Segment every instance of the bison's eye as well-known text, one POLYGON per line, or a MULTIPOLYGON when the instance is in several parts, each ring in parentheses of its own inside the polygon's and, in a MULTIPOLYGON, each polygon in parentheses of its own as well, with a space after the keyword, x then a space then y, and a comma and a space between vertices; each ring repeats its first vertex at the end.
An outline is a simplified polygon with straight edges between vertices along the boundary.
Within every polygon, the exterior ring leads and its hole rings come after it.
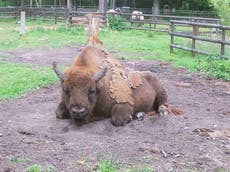
POLYGON ((88 92, 88 98, 91 103, 94 101, 96 94, 96 90, 92 89, 89 89, 88 92))
POLYGON ((63 87, 63 91, 67 94, 69 93, 69 88, 65 87, 63 87))
POLYGON ((96 93, 96 90, 90 89, 88 90, 89 96, 91 93, 91 95, 96 93))

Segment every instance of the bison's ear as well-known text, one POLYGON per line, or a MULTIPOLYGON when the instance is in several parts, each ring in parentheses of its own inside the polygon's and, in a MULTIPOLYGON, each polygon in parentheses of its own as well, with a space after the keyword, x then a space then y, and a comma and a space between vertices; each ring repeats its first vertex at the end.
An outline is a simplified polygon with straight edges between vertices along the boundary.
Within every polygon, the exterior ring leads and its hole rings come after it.
POLYGON ((96 73, 92 76, 92 79, 97 82, 104 77, 107 71, 107 67, 104 68, 104 69, 96 73))
POLYGON ((55 60, 53 63, 53 67, 54 71, 58 77, 62 82, 66 80, 67 78, 65 74, 61 71, 59 70, 57 66, 57 62, 55 60))

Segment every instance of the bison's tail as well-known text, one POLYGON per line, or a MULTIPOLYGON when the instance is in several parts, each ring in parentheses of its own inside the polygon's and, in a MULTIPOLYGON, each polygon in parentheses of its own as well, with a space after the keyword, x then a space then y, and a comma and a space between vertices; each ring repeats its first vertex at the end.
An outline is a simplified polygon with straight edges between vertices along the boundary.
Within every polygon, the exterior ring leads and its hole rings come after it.
POLYGON ((88 41, 87 45, 92 46, 100 46, 102 45, 102 41, 99 38, 99 24, 100 18, 96 17, 91 14, 90 14, 86 17, 88 17, 88 22, 89 20, 88 27, 88 41))
POLYGON ((176 115, 181 115, 185 114, 185 111, 181 109, 173 107, 171 104, 167 103, 165 105, 168 109, 171 114, 176 115))

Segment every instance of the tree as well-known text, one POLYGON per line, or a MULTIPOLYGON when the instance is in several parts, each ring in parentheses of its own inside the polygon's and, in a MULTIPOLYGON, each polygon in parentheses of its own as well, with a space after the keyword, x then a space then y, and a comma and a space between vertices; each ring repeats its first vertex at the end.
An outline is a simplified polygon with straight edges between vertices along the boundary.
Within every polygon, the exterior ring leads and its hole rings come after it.
POLYGON ((107 9, 107 0, 99 0, 99 12, 106 13, 107 9))
POLYGON ((213 6, 215 10, 216 10, 218 14, 221 18, 222 23, 225 25, 230 26, 230 0, 210 0, 210 2, 213 6))
POLYGON ((152 11, 153 15, 159 15, 160 13, 160 9, 159 0, 153 0, 153 4, 152 11))

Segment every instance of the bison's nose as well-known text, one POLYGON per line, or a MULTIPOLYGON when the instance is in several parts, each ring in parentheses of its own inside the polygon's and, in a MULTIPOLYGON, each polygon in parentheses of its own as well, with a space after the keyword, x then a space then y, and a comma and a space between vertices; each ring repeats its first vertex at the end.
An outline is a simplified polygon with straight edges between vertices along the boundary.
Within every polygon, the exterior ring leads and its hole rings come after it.
POLYGON ((85 116, 87 109, 86 107, 81 107, 75 106, 71 108, 71 113, 73 117, 79 118, 80 117, 81 118, 85 116))

